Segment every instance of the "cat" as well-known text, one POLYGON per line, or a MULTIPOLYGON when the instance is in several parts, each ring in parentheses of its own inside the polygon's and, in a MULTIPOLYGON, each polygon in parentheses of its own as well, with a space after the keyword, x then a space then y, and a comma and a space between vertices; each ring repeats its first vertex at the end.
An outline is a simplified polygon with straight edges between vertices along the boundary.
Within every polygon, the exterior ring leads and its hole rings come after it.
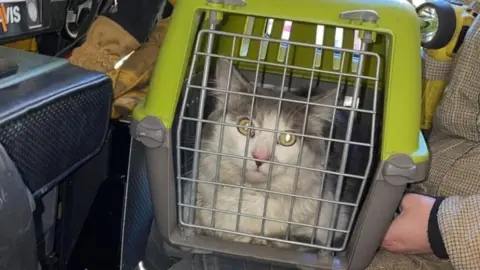
MULTIPOLYGON (((220 153, 240 157, 221 156, 219 173, 217 170, 218 155, 200 152, 198 179, 202 181, 215 182, 217 177, 220 183, 238 186, 242 184, 243 174, 245 177, 244 186, 261 190, 266 189, 271 168, 271 181, 270 190, 277 192, 269 195, 266 217, 272 219, 264 222, 264 236, 285 239, 288 224, 275 220, 288 221, 292 204, 291 197, 283 194, 293 194, 297 168, 265 163, 269 160, 279 163, 297 165, 299 151, 302 151, 300 166, 316 169, 326 169, 327 165, 326 157, 327 141, 305 137, 302 149, 300 139, 287 132, 302 134, 303 123, 305 114, 305 104, 282 101, 278 129, 279 133, 228 126, 223 127, 224 136, 220 153), (249 135, 247 157, 258 159, 246 161, 244 174, 243 170, 246 142, 249 135), (272 156, 273 146, 276 148, 272 156)), ((198 183, 196 201, 197 207, 214 208, 224 212, 215 212, 215 228, 228 231, 236 231, 237 215, 227 212, 237 212, 241 201, 241 213, 248 216, 239 216, 238 231, 250 235, 261 235, 262 220, 251 216, 263 216, 264 212, 266 192, 256 190, 244 189, 240 201, 240 187, 219 186, 216 194, 214 184, 198 183), (213 205, 216 196, 215 208, 213 205)), ((302 196, 294 199, 291 221, 296 223, 290 225, 290 240, 300 239, 309 242, 314 229, 297 225, 304 224, 314 225, 317 208, 321 207, 317 226, 330 228, 330 221, 334 217, 333 204, 319 202, 305 197, 333 200, 336 188, 336 175, 326 174, 322 182, 323 173, 299 168, 297 186, 295 194, 302 196), (324 184, 323 195, 319 196, 324 184)), ((223 111, 226 104, 225 123, 246 125, 250 120, 254 127, 274 130, 277 120, 278 100, 255 97, 252 119, 249 119, 252 100, 252 96, 243 96, 234 93, 253 93, 254 88, 234 65, 231 73, 229 97, 227 101, 224 92, 212 92, 215 108, 207 117, 208 121, 223 122, 223 111)), ((328 137, 332 122, 333 108, 309 105, 305 135, 328 137)), ((201 150, 209 152, 219 152, 221 125, 205 123, 201 139, 201 150)), ((292 249, 292 245, 275 241, 258 240, 257 238, 218 231, 202 230, 203 234, 216 236, 227 240, 246 243, 267 244, 292 249)), ((225 60, 217 60, 214 81, 218 89, 227 90, 230 63, 225 60)), ((340 206, 337 229, 348 230, 351 214, 351 207, 340 206)), ((311 102, 335 106, 336 89, 323 94, 311 96, 311 102)), ((212 211, 197 209, 195 223, 202 226, 211 227, 212 211)), ((327 244, 328 230, 317 229, 314 243, 321 245, 327 244)), ((256 94, 279 98, 279 90, 257 87, 256 94)), ((302 95, 284 91, 283 98, 301 101, 306 101, 307 91, 303 90, 302 95)), ((335 123, 344 128, 345 121, 338 112, 335 116, 335 123)), ((330 167, 338 169, 339 157, 331 154, 329 159, 337 158, 330 167)), ((337 233, 333 239, 340 242, 345 234, 337 233)), ((350 201, 354 201, 357 194, 349 190, 350 201)))

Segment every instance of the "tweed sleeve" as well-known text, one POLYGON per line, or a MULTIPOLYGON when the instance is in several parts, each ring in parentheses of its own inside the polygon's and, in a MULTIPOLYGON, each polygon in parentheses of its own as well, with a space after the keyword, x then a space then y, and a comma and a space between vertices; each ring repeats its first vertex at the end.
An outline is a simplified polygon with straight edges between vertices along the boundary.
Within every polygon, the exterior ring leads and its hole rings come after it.
MULTIPOLYGON (((440 239, 437 238, 437 246, 444 245, 444 249, 454 268, 459 270, 480 269, 480 195, 463 197, 454 196, 439 200, 439 204, 432 209, 432 214, 436 214, 438 224, 438 228, 441 235, 440 239)), ((440 247, 440 252, 437 248, 436 256, 442 256, 442 252, 440 247)))

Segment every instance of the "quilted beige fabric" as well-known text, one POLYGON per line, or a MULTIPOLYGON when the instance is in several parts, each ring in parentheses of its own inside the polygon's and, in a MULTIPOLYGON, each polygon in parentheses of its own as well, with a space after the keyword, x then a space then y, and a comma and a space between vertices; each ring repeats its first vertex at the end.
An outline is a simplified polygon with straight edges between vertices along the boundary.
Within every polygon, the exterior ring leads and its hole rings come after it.
POLYGON ((453 66, 453 61, 439 61, 435 60, 426 54, 422 54, 422 69, 423 73, 422 76, 424 79, 433 80, 442 80, 446 79, 448 80, 450 74, 453 66))
MULTIPOLYGON (((465 41, 454 60, 452 72, 442 100, 438 106, 435 115, 432 134, 429 142, 431 154, 431 168, 427 181, 416 187, 417 189, 433 195, 450 196, 441 204, 438 214, 439 226, 451 261, 439 260, 432 255, 420 256, 393 254, 383 250, 379 252, 368 269, 389 269, 393 270, 410 269, 441 269, 476 270, 480 269, 480 17, 474 22, 467 35, 465 41)), ((441 76, 445 68, 433 65, 424 65, 425 73, 441 76)), ((469 3, 473 1, 464 1, 469 3)))

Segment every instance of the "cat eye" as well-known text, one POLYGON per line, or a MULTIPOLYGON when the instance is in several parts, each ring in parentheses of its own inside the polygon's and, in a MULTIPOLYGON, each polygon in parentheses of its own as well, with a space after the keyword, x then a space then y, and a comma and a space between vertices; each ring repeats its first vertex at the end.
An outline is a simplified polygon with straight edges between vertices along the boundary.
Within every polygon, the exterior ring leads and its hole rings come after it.
POLYGON ((282 145, 283 146, 291 146, 295 144, 296 140, 296 136, 289 133, 281 133, 278 138, 278 143, 282 145))
MULTIPOLYGON (((242 135, 247 136, 247 135, 250 131, 250 136, 254 138, 255 132, 256 131, 248 128, 249 124, 249 119, 247 118, 243 118, 238 122, 238 126, 239 125, 243 127, 237 127, 237 129, 242 135)), ((252 125, 250 126, 253 126, 253 122, 252 125)))

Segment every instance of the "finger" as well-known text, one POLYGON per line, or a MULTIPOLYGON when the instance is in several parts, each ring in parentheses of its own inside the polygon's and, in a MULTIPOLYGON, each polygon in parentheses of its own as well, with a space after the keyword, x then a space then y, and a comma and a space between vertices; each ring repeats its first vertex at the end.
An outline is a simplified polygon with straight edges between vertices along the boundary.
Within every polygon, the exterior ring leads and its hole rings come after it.
POLYGON ((404 241, 403 243, 402 238, 395 234, 395 232, 390 232, 392 233, 387 234, 383 240, 382 243, 381 247, 391 252, 402 252, 404 249, 405 251, 404 241))
POLYGON ((401 243, 397 242, 388 241, 384 241, 381 247, 386 250, 393 253, 405 253, 407 250, 401 243))
POLYGON ((390 251, 399 251, 403 249, 405 234, 408 233, 406 230, 408 224, 404 224, 409 221, 405 219, 404 213, 402 213, 394 219, 387 231, 385 235, 382 243, 382 247, 390 251))
POLYGON ((382 243, 381 247, 391 252, 397 252, 401 250, 403 248, 401 240, 396 234, 395 231, 390 229, 385 236, 382 242, 382 243))

